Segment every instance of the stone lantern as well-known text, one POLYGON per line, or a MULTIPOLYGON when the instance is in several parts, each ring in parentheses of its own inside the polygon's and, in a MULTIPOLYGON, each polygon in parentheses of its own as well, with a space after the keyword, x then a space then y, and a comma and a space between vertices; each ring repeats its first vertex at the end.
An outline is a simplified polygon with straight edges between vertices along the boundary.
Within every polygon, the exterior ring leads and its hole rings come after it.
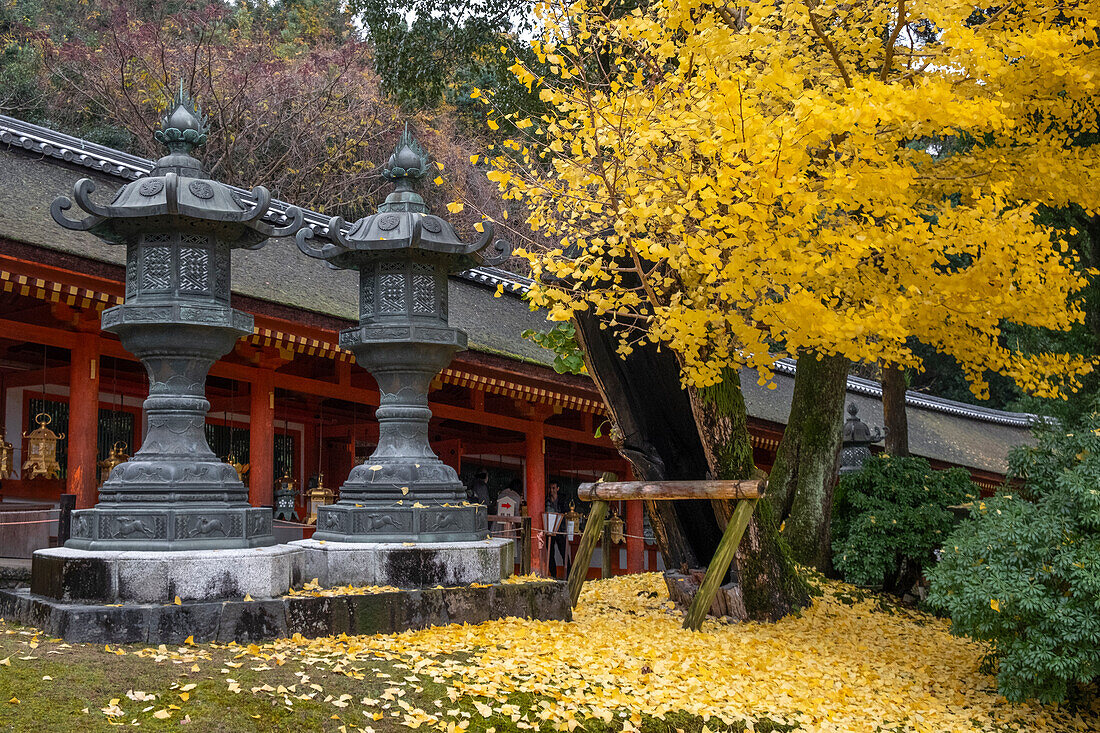
POLYGON ((841 476, 861 470, 866 459, 872 457, 868 446, 882 440, 884 435, 881 429, 877 428, 872 432, 868 425, 858 417, 858 408, 855 403, 850 403, 847 409, 849 416, 843 425, 842 442, 838 472, 841 476))
POLYGON ((359 326, 341 332, 340 344, 354 352, 360 365, 370 371, 379 385, 382 400, 376 412, 380 433, 377 449, 364 463, 353 468, 334 505, 319 507, 315 540, 376 543, 397 542, 463 542, 487 538, 486 507, 468 503, 456 471, 437 458, 428 441, 429 418, 428 394, 431 381, 468 342, 465 332, 448 324, 448 275, 480 265, 499 263, 509 256, 511 247, 500 241, 492 245, 493 224, 483 221, 481 239, 472 243, 461 242, 450 223, 432 214, 413 186, 428 171, 428 156, 406 129, 382 174, 397 186, 376 213, 356 221, 345 235, 341 218, 333 218, 328 227, 329 242, 315 245, 311 229, 300 229, 297 238, 299 248, 310 257, 326 260, 332 267, 359 271, 359 326))
POLYGON ((269 209, 270 193, 257 186, 249 196, 210 178, 192 152, 207 141, 207 125, 199 107, 181 88, 154 136, 169 149, 149 174, 121 187, 108 205, 92 200, 93 182, 84 178, 75 184, 73 198, 89 216, 75 221, 63 215, 73 204, 66 196, 54 201, 51 212, 56 222, 69 229, 89 232, 108 243, 126 247, 125 302, 102 313, 102 328, 119 336, 124 347, 139 358, 149 374, 150 391, 143 408, 147 429, 141 448, 128 460, 114 467, 100 490, 96 507, 73 512, 72 535, 65 548, 149 551, 239 549, 274 545, 271 508, 249 507, 247 491, 233 467, 218 459, 208 444, 203 430, 209 403, 205 397, 205 380, 212 363, 230 351, 238 339, 253 332, 253 317, 230 306, 230 252, 236 248, 258 249, 270 237, 293 235, 304 223, 299 209, 287 209, 285 225, 275 227, 261 220, 269 209))

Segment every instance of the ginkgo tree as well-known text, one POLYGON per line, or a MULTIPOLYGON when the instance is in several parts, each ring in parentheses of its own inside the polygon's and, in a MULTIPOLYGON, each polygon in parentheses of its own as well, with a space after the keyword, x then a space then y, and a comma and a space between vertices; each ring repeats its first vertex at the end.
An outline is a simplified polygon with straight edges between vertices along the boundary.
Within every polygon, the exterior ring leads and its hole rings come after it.
MULTIPOLYGON (((1000 371, 1032 395, 1067 395, 1092 367, 1093 357, 1069 353, 1019 353, 1001 337, 1005 322, 1065 331, 1083 316, 1073 300, 1089 276, 1064 254, 1063 234, 1036 222, 1036 206, 1075 203, 1094 213, 1100 206, 1097 146, 1073 145, 1081 133, 1097 129, 1100 1, 1022 0, 984 8, 957 0, 869 0, 855 3, 773 0, 726 5, 687 0, 660 0, 631 9, 592 0, 539 5, 542 33, 534 47, 545 68, 511 67, 550 109, 541 119, 509 119, 518 133, 493 157, 491 175, 506 196, 523 203, 530 229, 558 245, 526 251, 538 281, 530 297, 556 320, 598 318, 624 357, 639 348, 669 349, 675 354, 713 475, 732 479, 752 469, 741 400, 708 399, 715 389, 738 391, 738 371, 750 366, 768 384, 776 358, 878 362, 920 370, 914 340, 956 358, 979 397, 987 390, 986 373, 1000 371)), ((787 520, 786 535, 827 548, 828 496, 821 495, 787 520)), ((509 116, 483 91, 492 126, 509 116)))

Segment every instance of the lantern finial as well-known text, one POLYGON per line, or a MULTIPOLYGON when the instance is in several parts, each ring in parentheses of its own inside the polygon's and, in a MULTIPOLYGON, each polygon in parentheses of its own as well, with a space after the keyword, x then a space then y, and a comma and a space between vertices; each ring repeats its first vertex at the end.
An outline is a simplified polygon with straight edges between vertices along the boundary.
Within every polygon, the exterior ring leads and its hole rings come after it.
POLYGON ((383 177, 403 188, 411 187, 411 183, 419 179, 426 173, 429 160, 428 154, 411 133, 407 121, 404 130, 393 153, 390 157, 387 165, 382 171, 383 177))
POLYGON ((181 153, 189 155, 193 149, 202 145, 207 141, 209 132, 207 121, 198 102, 184 91, 183 83, 181 78, 178 91, 174 99, 170 101, 168 110, 162 118, 160 126, 154 133, 154 138, 165 145, 171 153, 181 153))

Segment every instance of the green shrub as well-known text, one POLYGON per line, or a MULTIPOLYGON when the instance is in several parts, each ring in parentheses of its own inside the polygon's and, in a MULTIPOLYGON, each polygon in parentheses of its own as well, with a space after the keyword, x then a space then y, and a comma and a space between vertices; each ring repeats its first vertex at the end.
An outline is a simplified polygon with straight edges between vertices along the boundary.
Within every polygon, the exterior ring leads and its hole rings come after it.
POLYGON ((850 583, 881 588, 890 592, 903 593, 919 580, 923 569, 934 561, 934 551, 942 546, 956 519, 948 507, 964 503, 978 495, 967 471, 956 468, 935 472, 925 459, 879 455, 866 461, 863 470, 843 476, 838 487, 834 503, 833 540, 833 565, 850 583))
POLYGON ((996 670, 1000 692, 1013 702, 1033 697, 1045 702, 1063 700, 1077 683, 1087 683, 1100 675, 1100 420, 1093 414, 1081 428, 1069 433, 1040 433, 1036 447, 1015 449, 1010 455, 1010 473, 1022 482, 1020 490, 1004 489, 996 496, 976 504, 971 516, 945 542, 942 559, 931 575, 930 603, 951 615, 953 632, 990 643, 989 668, 996 670))

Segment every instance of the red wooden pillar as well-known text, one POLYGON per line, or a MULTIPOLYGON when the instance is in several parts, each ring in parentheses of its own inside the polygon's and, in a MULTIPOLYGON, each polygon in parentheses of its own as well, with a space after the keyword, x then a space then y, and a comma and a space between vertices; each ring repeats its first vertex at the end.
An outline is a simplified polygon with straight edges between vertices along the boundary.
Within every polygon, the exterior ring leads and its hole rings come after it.
POLYGON ((526 434, 525 447, 525 496, 529 515, 532 519, 532 530, 534 534, 531 545, 531 568, 545 575, 548 571, 545 562, 546 554, 545 549, 540 549, 540 543, 537 538, 542 536, 544 546, 548 543, 549 537, 542 533, 544 528, 543 517, 545 510, 545 470, 544 427, 541 422, 534 422, 526 434))
POLYGON ((643 512, 644 506, 642 501, 634 500, 625 502, 626 508, 626 539, 627 573, 639 573, 643 571, 644 563, 643 554, 644 550, 643 531, 643 512))
POLYGON ((251 382, 249 427, 250 433, 249 466, 249 502, 254 506, 273 506, 274 434, 274 376, 272 371, 267 369, 257 369, 251 382))
POLYGON ((99 354, 97 337, 92 334, 82 334, 77 337, 71 352, 67 469, 67 492, 76 495, 76 508, 91 508, 97 501, 97 454, 99 391, 99 354))

